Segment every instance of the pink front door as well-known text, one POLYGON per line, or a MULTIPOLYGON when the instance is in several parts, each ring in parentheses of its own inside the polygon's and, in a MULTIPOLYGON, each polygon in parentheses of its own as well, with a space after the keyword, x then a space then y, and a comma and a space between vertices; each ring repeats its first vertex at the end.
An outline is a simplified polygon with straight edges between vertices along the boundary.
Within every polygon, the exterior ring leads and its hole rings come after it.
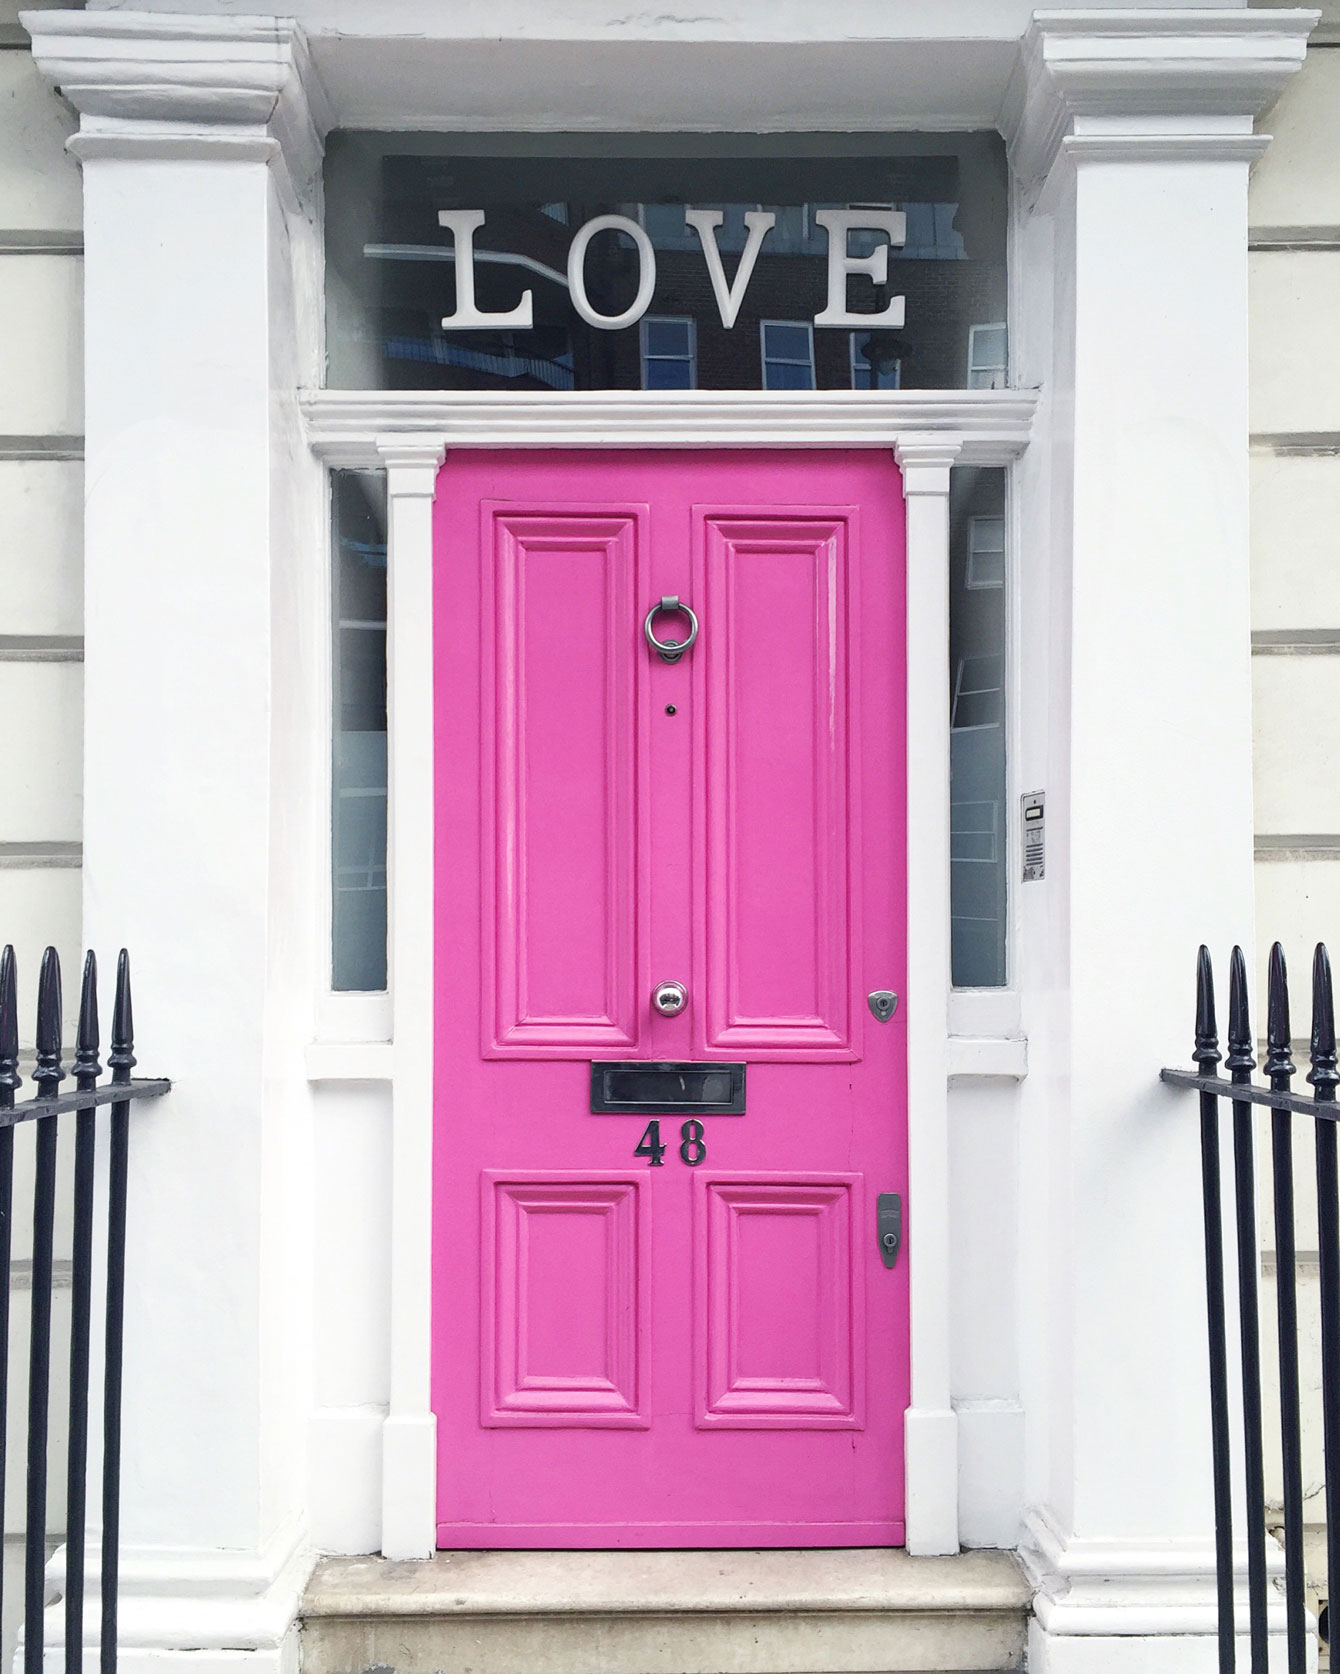
MULTIPOLYGON (((434 1407, 438 1415, 439 1545, 454 1547, 898 1545, 903 1537, 902 1421, 909 1390, 907 1262, 881 1259, 876 1198, 907 1191, 904 1007, 877 1021, 866 996, 904 988, 905 856, 903 503, 895 465, 886 453, 461 453, 448 456, 438 487, 435 533, 437 805, 434 1407), (592 1062, 745 1064, 744 1114, 592 1114, 592 1062), (667 664, 643 637, 648 608, 667 595, 691 605, 701 626, 691 651, 667 664), (688 1003, 676 1016, 657 1012, 651 994, 663 982, 682 983, 688 1003)), ((660 639, 683 638, 687 619, 662 613, 653 625, 660 639)), ((634 1091, 682 1086, 671 1071, 634 1091)))

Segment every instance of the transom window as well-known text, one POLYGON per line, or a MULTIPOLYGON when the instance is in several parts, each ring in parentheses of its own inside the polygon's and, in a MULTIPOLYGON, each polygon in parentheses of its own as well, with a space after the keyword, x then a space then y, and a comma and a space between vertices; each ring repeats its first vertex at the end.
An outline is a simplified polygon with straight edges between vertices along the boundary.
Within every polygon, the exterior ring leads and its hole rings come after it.
POLYGON ((854 389, 994 387, 1004 380, 1004 326, 1005 313, 1007 196, 1004 146, 996 133, 846 135, 460 135, 335 133, 326 153, 328 382, 332 387, 568 391, 611 389, 854 389), (662 353, 677 320, 679 341, 662 353))

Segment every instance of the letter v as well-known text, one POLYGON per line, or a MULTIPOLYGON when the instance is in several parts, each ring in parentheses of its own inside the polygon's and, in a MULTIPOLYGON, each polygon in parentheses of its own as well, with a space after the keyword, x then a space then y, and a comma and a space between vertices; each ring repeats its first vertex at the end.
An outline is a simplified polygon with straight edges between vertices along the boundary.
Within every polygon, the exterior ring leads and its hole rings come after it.
POLYGON ((685 208, 685 222, 695 230, 700 240, 723 327, 733 328, 766 234, 776 223, 774 212, 753 210, 745 213, 744 220, 749 235, 740 258, 733 285, 727 284, 720 251, 716 239, 716 230, 723 222, 723 213, 718 210, 685 208))

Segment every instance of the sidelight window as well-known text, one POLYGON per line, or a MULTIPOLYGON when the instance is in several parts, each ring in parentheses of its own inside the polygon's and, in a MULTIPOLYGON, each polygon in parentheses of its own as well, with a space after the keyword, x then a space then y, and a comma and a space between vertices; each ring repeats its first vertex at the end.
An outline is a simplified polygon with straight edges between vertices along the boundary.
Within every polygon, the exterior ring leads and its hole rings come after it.
POLYGON ((959 988, 999 988, 1007 983, 1007 851, 1005 471, 998 469, 960 467, 951 473, 950 516, 950 646, 949 691, 951 738, 951 887, 952 981, 959 988))
POLYGON ((332 988, 337 991, 380 991, 387 986, 387 667, 386 662, 387 558, 385 477, 377 473, 338 471, 332 474, 333 549, 333 639, 332 656, 334 732, 332 766, 332 988))

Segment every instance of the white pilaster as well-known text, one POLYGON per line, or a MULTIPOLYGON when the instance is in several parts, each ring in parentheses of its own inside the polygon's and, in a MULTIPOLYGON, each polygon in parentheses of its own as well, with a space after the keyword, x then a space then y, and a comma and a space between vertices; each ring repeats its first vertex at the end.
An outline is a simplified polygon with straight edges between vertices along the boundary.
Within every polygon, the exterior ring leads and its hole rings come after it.
POLYGON ((292 887, 320 863, 311 812, 323 774, 313 751, 321 610, 317 473, 297 438, 296 388, 316 372, 311 198, 319 148, 297 32, 289 22, 78 11, 27 14, 37 62, 81 113, 72 148, 84 165, 87 387, 85 933, 103 952, 128 944, 135 966, 143 1058, 174 1079, 173 1097, 132 1121, 126 1360, 121 1668, 292 1669, 295 1607, 306 1571, 303 1489, 310 1362, 310 1101, 301 1054, 321 952, 310 892, 292 887))
POLYGON ((949 854, 949 713, 945 693, 949 662, 949 492, 951 468, 961 449, 958 442, 941 434, 902 434, 895 447, 906 499, 908 836, 908 1252, 911 1299, 911 1403, 905 1419, 907 1548, 918 1556, 958 1551, 958 1421, 951 1404, 949 1159, 947 1090, 950 966, 949 854))
POLYGON ((1023 239, 1041 216, 1052 220, 1053 280, 1025 282, 1022 340, 1051 342, 1044 430, 1050 438, 1050 607, 1069 652, 1047 675, 1048 743, 1035 759, 1049 791, 1049 877, 1030 891, 1020 945, 1034 1072, 1024 1092, 1024 1153, 1032 1165, 1022 1229, 1030 1432, 1028 1566, 1039 1589, 1029 1666, 1043 1674, 1210 1670, 1215 1664, 1212 1523, 1196 1111, 1157 1086, 1158 1067, 1187 1058, 1195 948, 1251 939, 1251 788, 1247 513, 1246 194, 1254 115, 1300 63, 1314 12, 1038 12, 1022 46, 1011 137, 1023 239))
POLYGON ((426 905, 434 900, 433 502, 445 445, 439 435, 401 435, 379 441, 388 488, 389 960, 395 1067, 392 1116, 390 1406, 383 1434, 382 1552, 392 1558, 427 1558, 436 1547, 436 1422, 431 1406, 431 1299, 433 1080, 433 917, 426 905))

